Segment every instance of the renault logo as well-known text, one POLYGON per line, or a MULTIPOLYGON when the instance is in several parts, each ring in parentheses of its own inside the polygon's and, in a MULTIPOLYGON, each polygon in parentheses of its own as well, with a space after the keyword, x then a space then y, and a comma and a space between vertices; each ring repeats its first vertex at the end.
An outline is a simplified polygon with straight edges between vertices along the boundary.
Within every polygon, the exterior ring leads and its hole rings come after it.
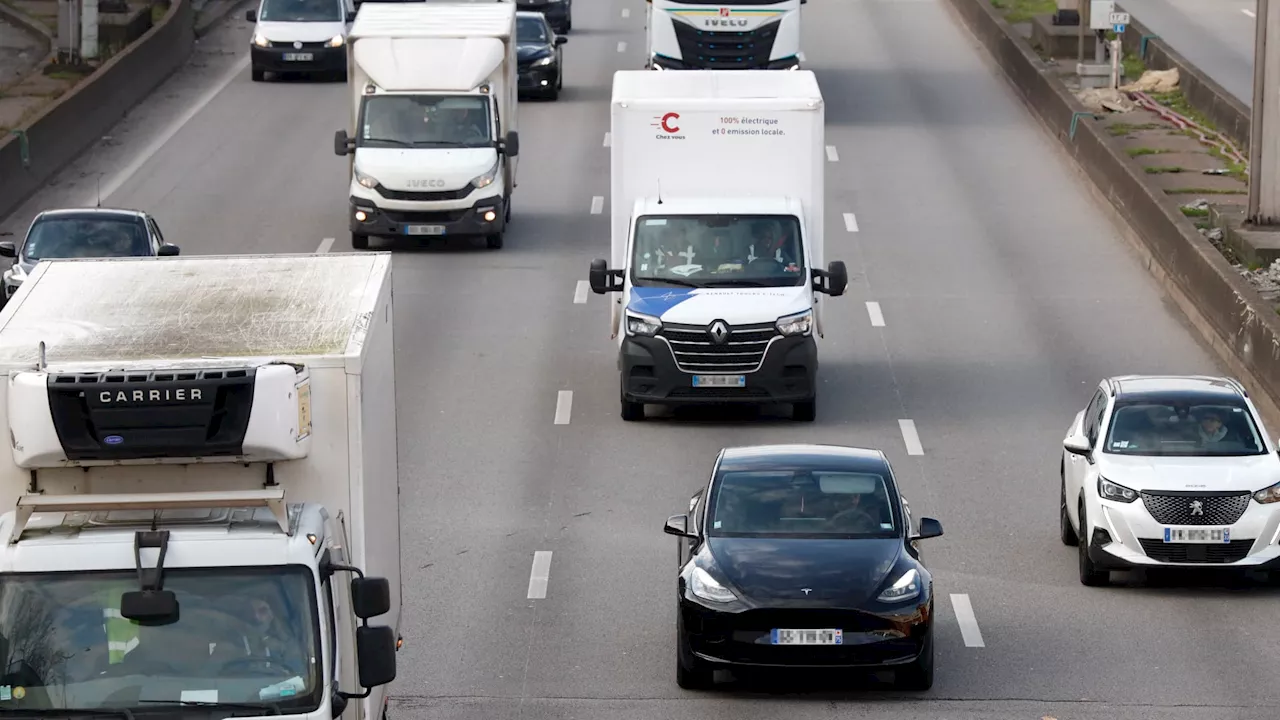
POLYGON ((726 324, 722 321, 717 320, 709 326, 708 333, 715 344, 723 344, 727 339, 730 332, 726 324))

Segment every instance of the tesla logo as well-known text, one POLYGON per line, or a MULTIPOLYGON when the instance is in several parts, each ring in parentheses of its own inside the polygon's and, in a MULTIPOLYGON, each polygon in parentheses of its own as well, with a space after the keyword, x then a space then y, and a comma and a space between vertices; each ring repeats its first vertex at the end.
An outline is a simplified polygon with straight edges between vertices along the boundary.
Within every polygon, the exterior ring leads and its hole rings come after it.
POLYGON ((1202 501, 1198 500, 1194 500, 1190 502, 1190 516, 1204 516, 1202 501))
POLYGON ((723 321, 716 321, 708 328, 708 333, 713 341, 718 344, 723 344, 729 335, 729 329, 723 321))
POLYGON ((806 596, 810 594, 813 590, 809 588, 801 588, 801 590, 806 596))
POLYGON ((729 17, 731 12, 730 8, 725 7, 719 8, 719 17, 729 17))

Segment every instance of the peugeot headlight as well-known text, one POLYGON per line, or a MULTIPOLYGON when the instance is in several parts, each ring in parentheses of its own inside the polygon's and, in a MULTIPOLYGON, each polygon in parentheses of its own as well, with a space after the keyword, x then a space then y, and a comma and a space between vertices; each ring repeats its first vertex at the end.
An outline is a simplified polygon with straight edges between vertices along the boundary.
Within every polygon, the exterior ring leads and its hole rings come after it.
POLYGON ((343 46, 345 39, 342 35, 336 35, 326 42, 327 47, 335 48, 343 46))
POLYGON ((1110 481, 1100 476, 1098 477, 1098 491, 1101 498, 1104 499, 1124 503, 1130 503, 1135 501, 1138 496, 1137 492, 1129 488, 1110 481))
POLYGON ((719 603, 727 603, 736 600, 735 595, 711 576, 706 570, 695 566, 689 576, 689 589, 696 596, 707 601, 719 603))
POLYGON ((878 596, 879 602, 892 603, 903 602, 920 596, 920 585, 918 571, 913 567, 905 573, 895 582, 878 596))
POLYGON ((253 38, 252 43, 260 47, 269 47, 270 42, 265 36, 260 33, 256 33, 253 38))
POLYGON ((628 335, 634 335, 652 337, 661 329, 661 322, 656 318, 627 311, 626 316, 626 327, 628 335))
POLYGON ((554 57, 550 55, 540 59, 532 63, 532 67, 542 67, 550 65, 554 61, 554 57))
POLYGON ((365 188, 374 189, 379 185, 379 181, 375 178, 363 172, 358 168, 354 170, 355 179, 358 183, 365 188))
POLYGON ((1280 502, 1280 483, 1271 486, 1258 491, 1253 494, 1253 498, 1259 503, 1264 504, 1268 504, 1280 502))
POLYGON ((471 180, 471 184, 478 189, 483 188, 494 182, 498 173, 499 163, 496 159, 494 165, 487 171, 471 180))
POLYGON ((811 332, 812 318, 812 310, 806 310, 792 315, 782 317, 777 320, 776 326, 779 333, 785 336, 800 336, 807 335, 811 332))

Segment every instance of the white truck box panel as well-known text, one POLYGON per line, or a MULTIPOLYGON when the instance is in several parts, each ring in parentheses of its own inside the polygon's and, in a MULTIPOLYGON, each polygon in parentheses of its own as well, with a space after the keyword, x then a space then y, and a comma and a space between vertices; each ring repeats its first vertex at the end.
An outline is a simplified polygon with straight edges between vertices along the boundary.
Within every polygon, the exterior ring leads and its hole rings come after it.
POLYGON ((408 92, 429 88, 435 91, 467 92, 484 83, 487 78, 501 67, 507 51, 501 39, 483 37, 479 38, 400 39, 365 38, 351 46, 355 64, 374 84, 387 91, 408 92))

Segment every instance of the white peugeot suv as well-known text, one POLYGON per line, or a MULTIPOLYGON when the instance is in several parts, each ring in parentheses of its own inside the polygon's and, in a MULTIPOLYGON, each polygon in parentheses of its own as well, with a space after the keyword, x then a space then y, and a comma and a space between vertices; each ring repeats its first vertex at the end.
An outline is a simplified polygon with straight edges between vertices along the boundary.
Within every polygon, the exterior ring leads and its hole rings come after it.
POLYGON ((1080 581, 1089 586, 1107 585, 1111 571, 1143 567, 1225 567, 1280 572, 1280 459, 1246 390, 1234 379, 1198 376, 1128 376, 1112 377, 1100 383, 1089 405, 1076 416, 1066 434, 1061 465, 1060 533, 1063 544, 1078 547, 1080 581))

